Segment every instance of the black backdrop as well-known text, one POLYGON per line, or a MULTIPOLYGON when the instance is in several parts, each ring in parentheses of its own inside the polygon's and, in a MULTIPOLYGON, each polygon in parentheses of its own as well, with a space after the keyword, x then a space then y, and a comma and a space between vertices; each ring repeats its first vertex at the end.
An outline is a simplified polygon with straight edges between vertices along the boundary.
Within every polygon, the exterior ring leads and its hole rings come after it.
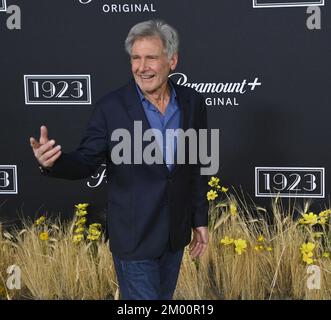
MULTIPOLYGON (((16 5, 21 9, 21 30, 9 30, 6 24, 10 14, 0 11, 0 115, 1 123, 0 146, 0 220, 15 221, 18 215, 34 216, 46 213, 72 214, 74 203, 89 202, 95 215, 102 213, 106 205, 105 181, 92 189, 99 179, 72 181, 45 178, 39 174, 29 143, 29 136, 39 137, 39 128, 43 123, 48 127, 50 136, 62 145, 64 151, 72 151, 78 144, 95 102, 105 94, 125 84, 131 76, 128 56, 124 50, 124 40, 129 30, 135 23, 152 18, 161 18, 176 28, 180 36, 180 60, 174 77, 177 81, 200 84, 197 88, 203 91, 203 83, 215 83, 220 88, 233 83, 241 83, 243 92, 202 92, 206 98, 210 128, 220 128, 220 178, 224 185, 241 188, 260 204, 270 203, 270 196, 264 197, 256 196, 256 184, 266 184, 267 179, 275 179, 273 183, 288 181, 281 186, 283 196, 314 198, 314 202, 321 207, 328 202, 331 161, 329 130, 331 92, 330 88, 331 52, 330 32, 331 20, 328 4, 321 6, 321 30, 309 30, 306 25, 308 7, 253 8, 253 1, 213 0, 166 0, 129 0, 124 3, 138 5, 132 9, 145 8, 145 12, 123 12, 127 7, 121 7, 122 12, 104 12, 103 8, 119 9, 123 1, 93 0, 85 4, 78 0, 39 0, 29 1, 7 0, 7 6, 16 5), (50 98, 40 102, 33 94, 34 85, 42 86, 42 81, 72 81, 73 75, 90 75, 92 104, 87 104, 78 99, 74 105, 60 98, 50 98), (273 167, 275 171, 266 170, 259 179, 255 177, 255 167, 273 167), (24 80, 25 75, 41 75, 43 79, 24 80), (291 177, 282 167, 295 168, 291 177), (26 99, 25 84, 28 88, 29 104, 26 99), (254 91, 249 83, 257 82, 254 91), (325 181, 320 176, 321 169, 313 168, 322 168, 325 181), (217 105, 223 98, 226 105, 217 105)), ((274 3, 277 1, 256 1, 260 3, 274 3)), ((88 95, 86 85, 83 93, 88 95)))

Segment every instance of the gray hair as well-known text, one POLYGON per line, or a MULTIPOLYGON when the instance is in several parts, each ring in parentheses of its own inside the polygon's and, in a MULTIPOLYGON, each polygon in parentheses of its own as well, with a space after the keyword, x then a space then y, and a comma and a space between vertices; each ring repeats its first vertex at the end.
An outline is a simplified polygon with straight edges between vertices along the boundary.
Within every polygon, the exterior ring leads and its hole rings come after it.
POLYGON ((179 45, 179 40, 177 31, 172 27, 164 22, 160 20, 149 20, 137 24, 131 28, 125 41, 125 48, 130 56, 133 44, 137 39, 154 36, 159 37, 162 41, 169 60, 175 53, 178 53, 179 45))

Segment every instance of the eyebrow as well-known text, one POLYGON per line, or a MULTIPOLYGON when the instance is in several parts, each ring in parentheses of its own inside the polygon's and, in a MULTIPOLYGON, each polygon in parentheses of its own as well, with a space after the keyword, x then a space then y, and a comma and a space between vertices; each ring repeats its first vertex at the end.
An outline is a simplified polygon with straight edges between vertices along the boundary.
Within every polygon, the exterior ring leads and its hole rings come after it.
MULTIPOLYGON (((131 58, 137 58, 142 57, 140 55, 136 54, 132 55, 131 54, 131 58)), ((148 55, 145 57, 150 58, 156 58, 159 56, 157 55, 148 55)))

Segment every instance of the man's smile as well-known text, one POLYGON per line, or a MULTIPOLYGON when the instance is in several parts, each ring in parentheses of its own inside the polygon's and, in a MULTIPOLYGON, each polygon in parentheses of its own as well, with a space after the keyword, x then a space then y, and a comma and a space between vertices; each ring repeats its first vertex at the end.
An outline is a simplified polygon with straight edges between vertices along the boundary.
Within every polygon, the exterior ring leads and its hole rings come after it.
POLYGON ((155 77, 155 75, 139 75, 139 77, 143 80, 149 80, 155 77))

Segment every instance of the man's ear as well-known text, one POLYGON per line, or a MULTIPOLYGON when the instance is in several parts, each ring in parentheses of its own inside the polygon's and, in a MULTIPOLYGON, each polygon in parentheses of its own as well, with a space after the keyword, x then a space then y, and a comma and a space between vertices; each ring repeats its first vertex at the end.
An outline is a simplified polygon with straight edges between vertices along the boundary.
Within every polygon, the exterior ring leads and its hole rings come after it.
POLYGON ((176 67, 178 62, 178 53, 176 53, 171 57, 170 62, 170 67, 171 71, 175 70, 176 67))

